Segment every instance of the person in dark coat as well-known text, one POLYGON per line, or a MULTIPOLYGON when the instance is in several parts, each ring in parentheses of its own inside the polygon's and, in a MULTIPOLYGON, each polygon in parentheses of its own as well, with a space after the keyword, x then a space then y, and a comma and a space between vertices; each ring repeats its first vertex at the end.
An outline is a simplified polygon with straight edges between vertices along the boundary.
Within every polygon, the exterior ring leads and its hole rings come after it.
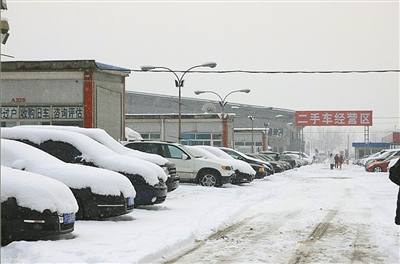
POLYGON ((337 153, 334 158, 335 166, 335 168, 338 168, 339 161, 339 157, 337 153))
POLYGON ((395 223, 396 225, 400 225, 400 157, 393 166, 390 167, 389 172, 389 179, 394 183, 399 186, 399 189, 397 197, 397 205, 396 210, 395 223))

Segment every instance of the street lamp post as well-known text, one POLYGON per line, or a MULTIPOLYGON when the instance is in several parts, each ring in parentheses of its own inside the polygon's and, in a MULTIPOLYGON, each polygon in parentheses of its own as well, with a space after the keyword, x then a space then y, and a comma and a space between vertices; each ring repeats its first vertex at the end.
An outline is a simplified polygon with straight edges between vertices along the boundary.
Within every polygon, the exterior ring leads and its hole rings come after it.
POLYGON ((210 62, 206 63, 202 63, 204 64, 194 66, 189 68, 185 71, 184 71, 180 77, 178 76, 177 72, 167 67, 161 66, 153 66, 149 65, 141 66, 141 70, 144 71, 150 71, 156 69, 163 69, 168 71, 174 74, 176 78, 175 82, 175 86, 177 87, 179 91, 178 98, 178 141, 180 144, 181 140, 181 89, 184 85, 184 81, 183 77, 187 74, 186 73, 195 68, 204 67, 208 67, 212 68, 216 67, 217 64, 214 62, 210 62))
POLYGON ((251 153, 254 153, 254 128, 253 123, 255 119, 255 116, 251 116, 251 115, 247 117, 251 120, 252 127, 251 128, 252 141, 251 148, 251 153))
POLYGON ((240 90, 235 90, 230 92, 223 98, 217 93, 213 91, 209 90, 203 91, 195 91, 194 93, 197 95, 204 93, 212 93, 218 96, 220 100, 219 103, 221 105, 222 109, 222 113, 221 117, 222 121, 222 146, 224 147, 228 147, 228 130, 227 117, 225 113, 225 107, 227 103, 226 99, 230 94, 235 93, 241 92, 245 93, 249 93, 250 91, 250 89, 242 89, 240 90))

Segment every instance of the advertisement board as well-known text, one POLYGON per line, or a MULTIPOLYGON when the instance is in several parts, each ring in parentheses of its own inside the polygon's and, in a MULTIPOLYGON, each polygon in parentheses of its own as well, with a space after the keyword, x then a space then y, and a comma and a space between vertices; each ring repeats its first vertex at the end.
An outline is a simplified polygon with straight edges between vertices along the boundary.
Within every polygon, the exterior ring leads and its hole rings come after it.
POLYGON ((320 110, 316 111, 295 111, 295 120, 296 126, 372 126, 372 110, 335 110, 323 111, 320 110))

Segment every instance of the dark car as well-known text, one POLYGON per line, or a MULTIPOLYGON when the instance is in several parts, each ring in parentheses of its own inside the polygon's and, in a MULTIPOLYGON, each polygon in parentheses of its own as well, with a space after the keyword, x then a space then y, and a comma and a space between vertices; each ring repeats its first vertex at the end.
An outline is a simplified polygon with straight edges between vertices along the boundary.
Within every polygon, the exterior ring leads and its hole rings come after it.
POLYGON ((167 176, 157 165, 143 160, 139 160, 125 155, 121 155, 115 152, 96 141, 82 134, 70 131, 66 131, 34 128, 22 128, 14 127, 12 128, 2 128, 2 137, 22 141, 42 150, 67 163, 74 163, 92 166, 106 169, 120 173, 126 176, 134 187, 136 191, 134 202, 135 207, 142 205, 152 205, 162 203, 165 201, 167 194, 167 187, 165 183, 167 176), (156 174, 157 170, 161 170, 162 174, 156 174))
POLYGON ((156 164, 161 167, 168 176, 166 183, 168 188, 168 192, 172 191, 179 187, 179 177, 176 171, 176 165, 164 158, 159 155, 147 153, 127 148, 118 142, 108 134, 105 130, 98 128, 84 128, 73 126, 64 126, 42 125, 33 126, 18 126, 21 127, 36 128, 53 129, 60 130, 77 132, 85 135, 95 140, 119 154, 129 156, 147 161, 156 164))
POLYGON ((264 170, 263 172, 256 171, 256 176, 254 176, 258 179, 264 178, 265 176, 269 176, 275 173, 271 165, 266 163, 266 162, 250 157, 236 150, 224 147, 220 147, 221 151, 222 150, 228 154, 235 159, 241 160, 246 162, 250 164, 254 164, 263 166, 264 170))
POLYGON ((62 183, 53 179, 33 173, 12 169, 1 165, 1 182, 2 186, 1 205, 1 245, 4 246, 14 241, 21 240, 34 240, 43 239, 60 235, 70 233, 74 230, 75 214, 78 210, 78 205, 70 189, 62 183))
POLYGON ((134 207, 135 190, 128 180, 123 175, 109 170, 66 163, 48 154, 41 150, 27 144, 13 140, 1 139, 1 161, 3 165, 17 169, 39 174, 60 181, 69 187, 74 195, 80 208, 76 214, 76 220, 95 220, 103 218, 112 217, 130 213, 134 207))

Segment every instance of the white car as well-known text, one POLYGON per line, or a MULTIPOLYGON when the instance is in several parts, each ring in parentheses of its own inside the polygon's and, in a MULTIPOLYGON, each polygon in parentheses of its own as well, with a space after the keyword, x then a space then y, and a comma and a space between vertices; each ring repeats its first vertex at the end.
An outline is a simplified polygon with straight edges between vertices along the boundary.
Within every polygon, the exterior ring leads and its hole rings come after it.
POLYGON ((232 166, 227 162, 206 159, 196 154, 192 151, 181 144, 175 143, 156 141, 135 141, 131 142, 126 142, 125 147, 141 151, 160 155, 176 164, 177 172, 181 182, 186 182, 199 183, 204 186, 222 186, 223 184, 231 182, 231 178, 235 176, 232 166))
POLYGON ((252 182, 255 178, 255 174, 256 174, 255 170, 251 166, 251 165, 243 161, 233 159, 233 158, 221 150, 214 147, 208 146, 185 146, 190 149, 207 159, 218 160, 222 162, 229 162, 232 166, 235 171, 235 177, 231 178, 231 183, 234 184, 248 183, 252 182), (222 152, 230 157, 224 159, 217 156, 209 150, 213 148, 222 152))
POLYGON ((45 238, 49 236, 59 235, 73 232, 75 221, 75 214, 78 210, 78 205, 76 200, 70 189, 64 184, 56 180, 37 174, 1 166, 1 246, 6 245, 13 241, 20 240, 35 240, 45 238))
POLYGON ((136 194, 134 202, 135 206, 144 205, 151 205, 161 203, 165 201, 167 194, 167 187, 165 183, 167 176, 161 168, 153 163, 127 156, 118 154, 105 146, 87 136, 77 132, 48 129, 11 127, 13 128, 1 128, 1 137, 25 142, 50 154, 65 162, 83 164, 110 170, 123 174, 127 177, 135 188, 136 194), (156 174, 156 170, 161 170, 160 174, 156 174))
POLYGON ((69 187, 73 193, 79 205, 79 210, 76 215, 77 220, 88 220, 106 218, 130 213, 134 208, 134 198, 136 193, 133 187, 127 178, 120 174, 115 172, 103 169, 75 164, 68 164, 41 150, 27 144, 13 140, 1 139, 1 161, 2 165, 12 168, 39 174, 60 181, 69 187))

